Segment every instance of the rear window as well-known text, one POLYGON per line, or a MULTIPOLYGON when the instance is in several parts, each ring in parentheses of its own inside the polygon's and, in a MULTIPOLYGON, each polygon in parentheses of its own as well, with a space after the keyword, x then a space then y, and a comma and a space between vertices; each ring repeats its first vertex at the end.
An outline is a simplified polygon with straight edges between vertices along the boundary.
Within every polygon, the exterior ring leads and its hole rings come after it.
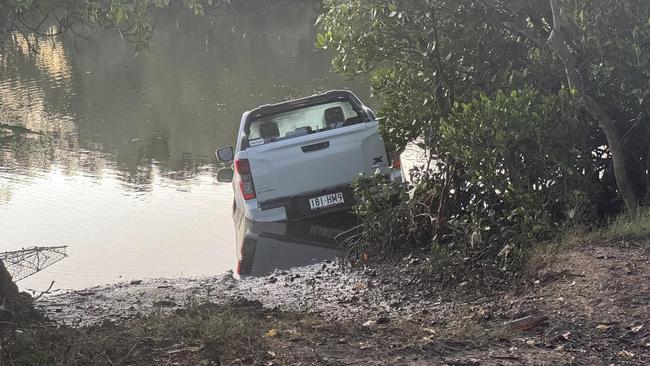
POLYGON ((305 107, 262 117, 251 122, 248 133, 248 146, 255 146, 277 141, 283 140, 343 127, 363 122, 363 116, 357 112, 351 103, 347 101, 337 101, 305 107))

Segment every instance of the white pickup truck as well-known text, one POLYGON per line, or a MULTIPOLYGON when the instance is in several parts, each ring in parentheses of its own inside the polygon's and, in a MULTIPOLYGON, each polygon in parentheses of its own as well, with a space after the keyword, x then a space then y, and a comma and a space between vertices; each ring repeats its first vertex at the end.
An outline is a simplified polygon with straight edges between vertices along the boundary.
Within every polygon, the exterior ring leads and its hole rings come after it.
POLYGON ((351 185, 356 176, 379 173, 398 181, 402 179, 400 159, 396 154, 389 154, 379 133, 378 122, 373 112, 360 101, 352 92, 339 90, 271 105, 265 105, 242 114, 236 147, 229 146, 216 149, 217 159, 223 162, 234 162, 234 174, 232 181, 235 198, 235 207, 242 210, 247 218, 256 221, 274 221, 295 220, 350 208, 355 203, 351 185))

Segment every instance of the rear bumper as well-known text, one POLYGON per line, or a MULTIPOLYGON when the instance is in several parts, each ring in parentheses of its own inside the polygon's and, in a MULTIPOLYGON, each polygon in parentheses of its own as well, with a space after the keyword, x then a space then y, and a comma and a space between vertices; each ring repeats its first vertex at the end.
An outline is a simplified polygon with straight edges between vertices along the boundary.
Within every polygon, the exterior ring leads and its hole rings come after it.
MULTIPOLYGON (((258 202, 256 198, 247 202, 240 199, 237 203, 243 206, 246 217, 254 221, 265 222, 284 221, 288 220, 292 221, 299 220, 331 213, 349 210, 354 206, 355 202, 353 188, 349 185, 340 186, 290 197, 285 197, 262 202, 258 202), (309 199, 324 195, 339 192, 343 193, 344 199, 344 203, 336 206, 323 209, 311 210, 309 203, 309 199)), ((401 170, 394 169, 386 176, 390 179, 397 182, 403 182, 401 170)))
POLYGON ((259 209, 264 212, 269 212, 279 210, 284 210, 286 215, 286 219, 291 220, 297 220, 350 209, 354 204, 354 194, 352 188, 348 185, 323 190, 302 195, 277 199, 259 203, 259 209), (333 193, 343 193, 344 203, 336 206, 320 209, 311 210, 309 203, 309 199, 333 193))

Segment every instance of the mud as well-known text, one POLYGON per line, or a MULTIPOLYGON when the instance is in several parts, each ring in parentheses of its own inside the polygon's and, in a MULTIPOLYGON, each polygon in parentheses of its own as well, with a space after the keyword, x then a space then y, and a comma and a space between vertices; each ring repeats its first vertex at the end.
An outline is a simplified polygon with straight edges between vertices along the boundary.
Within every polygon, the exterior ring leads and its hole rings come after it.
MULTIPOLYGON (((552 365, 644 365, 650 363, 650 267, 648 244, 627 246, 621 243, 601 243, 569 250, 559 255, 547 266, 539 269, 517 286, 506 289, 473 288, 462 283, 451 289, 426 281, 431 266, 426 256, 406 258, 400 262, 368 269, 349 270, 331 262, 289 271, 279 271, 267 277, 255 279, 236 279, 231 275, 191 279, 137 281, 46 296, 36 304, 52 319, 73 326, 89 326, 135 319, 153 311, 175 311, 191 301, 222 303, 240 301, 259 303, 262 311, 279 311, 300 314, 302 321, 278 321, 277 327, 287 335, 272 339, 271 343, 283 361, 279 364, 396 364, 507 365, 545 364, 552 365), (512 321, 537 316, 545 320, 521 329, 512 326, 512 321)), ((258 359, 240 363, 257 363, 258 359)))

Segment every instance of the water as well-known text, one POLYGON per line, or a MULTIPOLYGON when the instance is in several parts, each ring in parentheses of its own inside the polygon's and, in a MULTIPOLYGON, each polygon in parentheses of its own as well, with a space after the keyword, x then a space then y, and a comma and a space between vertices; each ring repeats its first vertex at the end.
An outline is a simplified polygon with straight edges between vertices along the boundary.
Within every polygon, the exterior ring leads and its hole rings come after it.
POLYGON ((54 39, 31 39, 41 47, 38 56, 29 52, 25 39, 16 35, 4 42, 0 51, 0 126, 0 180, 0 252, 33 246, 68 245, 68 258, 18 283, 22 288, 45 289, 54 279, 56 288, 80 288, 107 283, 145 278, 212 275, 247 265, 251 258, 242 255, 242 242, 256 236, 255 267, 249 274, 265 274, 274 268, 305 264, 333 257, 331 235, 354 224, 353 219, 262 227, 235 225, 232 214, 232 193, 230 185, 215 181, 219 165, 214 157, 214 148, 233 143, 242 112, 255 106, 335 88, 349 88, 368 101, 367 85, 346 80, 330 72, 330 55, 314 49, 315 32, 313 24, 319 11, 318 2, 255 2, 236 6, 213 17, 197 18, 166 11, 157 15, 156 37, 147 52, 137 53, 115 33, 99 32, 88 41, 68 35, 54 39), (294 249, 294 260, 285 261, 271 248, 283 246, 294 249))

